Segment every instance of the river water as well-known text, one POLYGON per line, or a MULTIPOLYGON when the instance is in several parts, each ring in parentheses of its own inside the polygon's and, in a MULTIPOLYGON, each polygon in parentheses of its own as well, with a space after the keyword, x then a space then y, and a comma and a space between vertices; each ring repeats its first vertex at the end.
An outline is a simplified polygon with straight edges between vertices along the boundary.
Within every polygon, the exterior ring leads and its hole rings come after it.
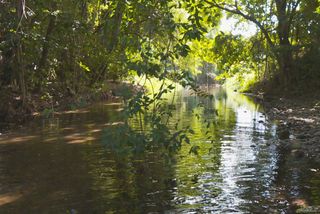
POLYGON ((320 205, 320 173, 314 164, 307 159, 295 157, 281 150, 276 142, 276 126, 263 112, 263 108, 248 97, 219 88, 209 89, 215 98, 211 101, 202 99, 185 91, 179 91, 175 103, 176 107, 175 116, 184 125, 189 125, 195 132, 190 145, 183 145, 180 151, 170 161, 159 152, 151 151, 138 154, 119 154, 105 148, 103 133, 108 131, 108 127, 121 123, 120 115, 122 103, 98 103, 86 109, 62 113, 50 119, 38 119, 27 124, 24 128, 20 128, 0 137, 0 213, 294 213, 293 204, 308 205, 320 205), (200 147, 198 155, 188 153, 192 144, 200 147), (199 103, 216 110, 216 114, 205 112, 199 103), (213 124, 208 130, 203 119, 211 117, 213 124), (194 112, 206 118, 198 118, 194 112), (212 141, 207 140, 207 135, 211 136, 212 141))

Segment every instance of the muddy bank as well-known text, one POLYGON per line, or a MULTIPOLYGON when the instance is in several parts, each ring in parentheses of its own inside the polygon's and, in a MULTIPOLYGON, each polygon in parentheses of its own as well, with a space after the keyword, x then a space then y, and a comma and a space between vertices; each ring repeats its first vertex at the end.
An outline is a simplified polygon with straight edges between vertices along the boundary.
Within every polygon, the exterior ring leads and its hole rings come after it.
POLYGON ((30 94, 24 105, 18 92, 9 88, 0 92, 0 133, 4 133, 33 119, 40 116, 44 117, 48 117, 54 114, 62 111, 79 109, 87 106, 93 103, 101 101, 118 101, 123 99, 127 99, 140 90, 142 90, 142 88, 127 82, 110 82, 112 81, 106 83, 103 87, 96 89, 87 88, 77 92, 75 92, 68 88, 65 90, 58 90, 54 88, 47 92, 30 94))
POLYGON ((305 97, 289 98, 273 98, 270 97, 261 99, 270 119, 275 120, 278 126, 277 133, 279 139, 279 143, 285 152, 289 153, 297 158, 309 158, 320 164, 320 99, 315 97, 309 98, 305 97))

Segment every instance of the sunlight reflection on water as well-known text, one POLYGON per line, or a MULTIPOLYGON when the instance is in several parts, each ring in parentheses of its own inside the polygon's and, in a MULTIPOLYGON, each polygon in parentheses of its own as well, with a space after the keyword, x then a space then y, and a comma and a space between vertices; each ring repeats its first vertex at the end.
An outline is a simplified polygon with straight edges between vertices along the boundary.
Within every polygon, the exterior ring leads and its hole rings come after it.
POLYGON ((320 204, 319 193, 319 174, 309 170, 312 166, 305 160, 299 160, 299 164, 293 160, 284 161, 274 142, 275 125, 269 122, 260 105, 243 95, 226 91, 220 88, 209 89, 215 96, 213 101, 204 100, 185 91, 178 93, 175 104, 177 109, 175 116, 184 125, 190 125, 195 132, 190 144, 200 145, 199 156, 189 154, 190 146, 185 144, 170 163, 159 152, 153 151, 142 154, 132 154, 120 155, 108 150, 101 144, 103 130, 123 123, 120 117, 121 103, 101 103, 82 110, 58 115, 52 119, 34 121, 24 128, 0 137, 0 213, 68 213, 72 212, 87 213, 104 213, 108 212, 123 213, 275 213, 288 212, 289 203, 311 204, 320 204), (212 118, 214 123, 208 130, 202 120, 198 120, 192 112, 198 112, 204 118, 212 118), (214 117, 210 112, 205 112, 197 106, 200 101, 209 108, 218 110, 214 117), (207 140, 207 132, 213 140, 207 140))

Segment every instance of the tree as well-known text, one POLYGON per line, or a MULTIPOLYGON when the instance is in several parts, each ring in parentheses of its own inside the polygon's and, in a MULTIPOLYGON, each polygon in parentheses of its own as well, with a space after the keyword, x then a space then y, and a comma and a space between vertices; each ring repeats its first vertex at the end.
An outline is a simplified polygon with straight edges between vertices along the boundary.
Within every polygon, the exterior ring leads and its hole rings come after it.
POLYGON ((292 36, 297 26, 295 22, 296 22, 301 13, 301 7, 305 4, 311 5, 317 2, 313 0, 309 1, 295 0, 270 0, 266 1, 252 0, 248 1, 240 0, 231 0, 227 1, 213 0, 205 0, 206 4, 210 7, 218 8, 230 14, 251 22, 255 24, 265 38, 272 51, 273 55, 277 62, 279 67, 279 73, 281 81, 284 85, 287 88, 294 74, 293 56, 294 46, 298 47, 298 41, 292 36))

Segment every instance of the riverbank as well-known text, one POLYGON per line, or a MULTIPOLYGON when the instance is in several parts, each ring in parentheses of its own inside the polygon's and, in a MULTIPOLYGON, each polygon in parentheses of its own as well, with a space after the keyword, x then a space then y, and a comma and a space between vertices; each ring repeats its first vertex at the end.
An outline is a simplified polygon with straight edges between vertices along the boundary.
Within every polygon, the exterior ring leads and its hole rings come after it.
POLYGON ((308 158, 320 164, 320 98, 315 96, 311 97, 299 97, 279 98, 264 97, 262 102, 270 119, 276 121, 278 125, 277 133, 278 135, 280 145, 283 150, 298 158, 308 158))
POLYGON ((30 94, 24 106, 20 97, 14 90, 8 89, 2 91, 0 95, 1 99, 0 108, 0 133, 4 133, 17 127, 17 126, 21 126, 26 122, 32 120, 36 117, 49 117, 54 114, 64 111, 79 109, 100 101, 117 101, 128 98, 134 93, 135 93, 142 88, 127 82, 112 82, 108 82, 102 87, 98 89, 93 89, 89 88, 81 90, 80 92, 76 93, 71 90, 63 90, 58 93, 54 93, 55 89, 53 88, 48 92, 30 94))

